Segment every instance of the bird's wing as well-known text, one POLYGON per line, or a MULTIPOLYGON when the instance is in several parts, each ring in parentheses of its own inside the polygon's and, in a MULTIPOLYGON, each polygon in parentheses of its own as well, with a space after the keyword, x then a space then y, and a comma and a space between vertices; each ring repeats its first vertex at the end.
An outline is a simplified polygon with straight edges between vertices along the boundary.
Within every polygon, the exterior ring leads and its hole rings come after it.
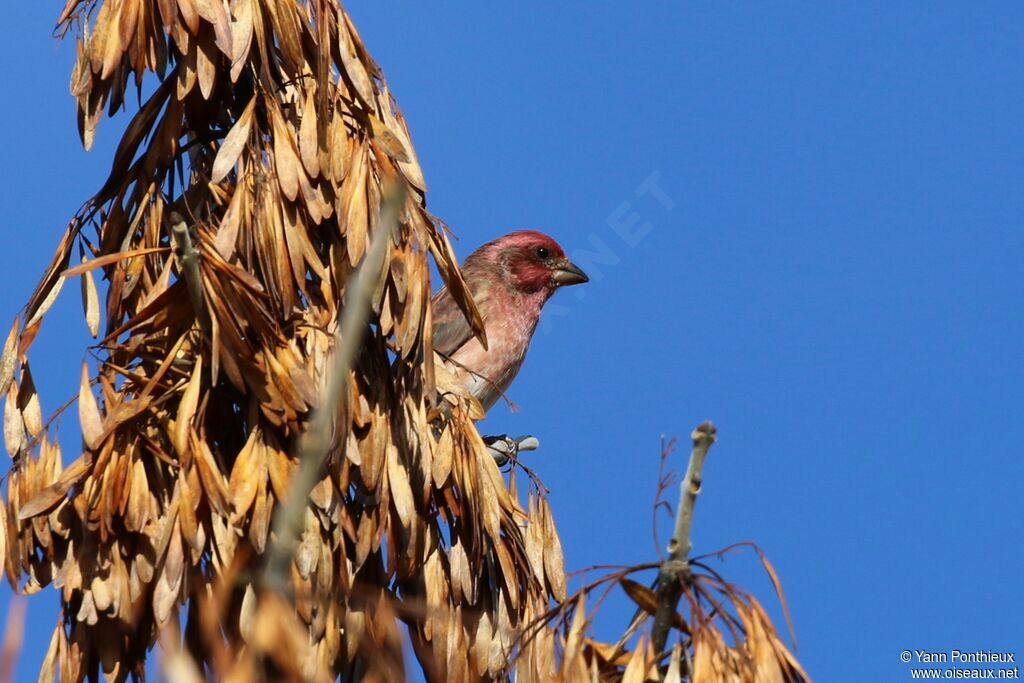
POLYGON ((473 337, 473 331, 463 312, 448 291, 447 287, 443 287, 432 299, 432 317, 433 321, 432 332, 433 345, 435 350, 445 356, 450 356, 473 337))
MULTIPOLYGON (((447 357, 453 354, 474 337, 474 331, 460 306, 446 285, 432 297, 432 334, 434 350, 447 357)), ((480 263, 474 251, 462 266, 468 293, 472 298, 481 316, 480 324, 483 326, 491 282, 496 276, 487 265, 480 263)))

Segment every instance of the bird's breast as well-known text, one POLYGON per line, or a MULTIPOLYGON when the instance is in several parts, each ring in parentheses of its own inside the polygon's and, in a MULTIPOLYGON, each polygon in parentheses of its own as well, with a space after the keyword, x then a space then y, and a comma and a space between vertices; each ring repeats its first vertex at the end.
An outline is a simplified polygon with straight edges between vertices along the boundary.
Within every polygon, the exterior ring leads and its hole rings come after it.
POLYGON ((531 320, 529 316, 517 315, 518 311, 509 315, 489 316, 484 321, 489 346, 485 350, 477 339, 473 338, 451 356, 455 372, 461 376, 467 388, 487 409, 505 392, 515 378, 525 358, 532 335, 536 326, 536 316, 531 320))

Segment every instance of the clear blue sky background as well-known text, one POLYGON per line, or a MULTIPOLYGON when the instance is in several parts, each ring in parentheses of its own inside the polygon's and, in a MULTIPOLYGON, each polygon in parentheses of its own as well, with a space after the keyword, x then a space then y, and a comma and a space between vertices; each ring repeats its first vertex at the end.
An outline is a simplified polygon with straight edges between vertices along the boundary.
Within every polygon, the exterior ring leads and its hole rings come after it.
MULTIPOLYGON (((819 681, 908 681, 899 653, 904 648, 1024 650, 1021 494, 1024 390, 1021 257, 1024 253, 1024 5, 1017 3, 775 3, 655 2, 381 3, 362 0, 348 5, 407 115, 430 186, 429 205, 460 234, 459 254, 511 228, 539 227, 556 236, 571 254, 590 251, 592 283, 558 295, 511 395, 522 410, 495 408, 485 430, 537 434, 544 448, 531 459, 550 487, 570 570, 596 563, 634 563, 654 559, 650 524, 661 434, 686 436, 701 419, 714 419, 721 439, 710 455, 694 530, 697 553, 752 538, 768 551, 788 592, 804 664, 819 681), (647 234, 628 245, 612 226, 634 213, 647 234), (636 191, 654 172, 669 201, 636 191)), ((7 8, 0 53, 6 102, 0 114, 4 134, 2 286, 5 322, 23 305, 69 216, 104 178, 121 123, 103 123, 94 152, 80 151, 67 84, 74 50, 48 37, 58 4, 18 2, 7 8)), ((73 393, 86 336, 74 283, 43 328, 34 367, 47 411, 73 393)), ((30 633, 18 678, 32 681, 56 614, 49 591, 30 600, 30 633)), ((752 557, 735 557, 721 569, 772 604, 771 589, 752 557)), ((621 599, 609 604, 596 630, 607 638, 620 631, 630 611, 621 599)), ((76 425, 64 424, 64 448, 75 449, 76 425)), ((0 611, 11 595, 2 587, 0 611)))

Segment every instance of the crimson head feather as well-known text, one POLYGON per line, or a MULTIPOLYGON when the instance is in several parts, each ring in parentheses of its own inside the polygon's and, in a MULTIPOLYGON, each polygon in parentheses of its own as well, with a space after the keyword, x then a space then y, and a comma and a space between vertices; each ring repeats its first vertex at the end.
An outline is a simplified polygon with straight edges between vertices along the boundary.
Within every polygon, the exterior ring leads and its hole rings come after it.
POLYGON ((473 395, 477 397, 486 409, 502 396, 517 374, 524 360, 544 304, 558 288, 588 282, 587 275, 567 258, 561 246, 551 236, 532 230, 522 230, 507 234, 480 247, 464 261, 462 272, 483 320, 489 347, 485 349, 474 336, 468 322, 446 288, 442 288, 433 298, 433 347, 445 357, 473 395))

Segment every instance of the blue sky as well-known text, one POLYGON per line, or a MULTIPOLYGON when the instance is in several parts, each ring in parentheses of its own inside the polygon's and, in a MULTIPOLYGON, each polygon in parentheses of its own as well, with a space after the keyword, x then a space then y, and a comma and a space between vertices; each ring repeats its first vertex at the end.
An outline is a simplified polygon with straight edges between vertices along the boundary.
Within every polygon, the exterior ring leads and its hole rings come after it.
MULTIPOLYGON (((667 2, 373 3, 362 0, 347 4, 406 114, 429 185, 428 205, 458 232, 460 255, 513 228, 542 228, 592 265, 592 283, 557 294, 511 395, 519 412, 496 406, 483 431, 537 434, 544 447, 529 459, 548 484, 569 567, 653 560, 650 520, 661 435, 683 437, 703 418, 715 420, 720 437, 709 458, 693 533, 698 554, 749 538, 767 550, 788 592, 804 665, 821 681, 907 680, 903 649, 1024 651, 1021 502, 1024 386, 1021 256, 1024 252, 1024 6, 1017 3, 757 3, 667 2), (663 194, 637 190, 652 179, 663 194)), ((3 319, 9 321, 30 292, 68 218, 105 176, 121 122, 102 123, 94 152, 80 151, 67 83, 74 50, 48 37, 57 5, 13 3, 0 48, 7 102, 0 112, 6 160, 0 192, 4 212, 3 319)), ((74 393, 86 333, 75 286, 67 288, 34 348, 36 379, 48 411, 74 393)), ((33 679, 56 614, 49 591, 29 600, 30 629, 17 680, 33 679)), ((735 556, 719 569, 772 604, 771 588, 751 556, 735 556)), ((630 617, 627 604, 610 602, 596 628, 612 638, 630 617)), ((73 450, 77 428, 67 420, 62 443, 73 450)), ((0 611, 11 595, 0 586, 0 611)))

